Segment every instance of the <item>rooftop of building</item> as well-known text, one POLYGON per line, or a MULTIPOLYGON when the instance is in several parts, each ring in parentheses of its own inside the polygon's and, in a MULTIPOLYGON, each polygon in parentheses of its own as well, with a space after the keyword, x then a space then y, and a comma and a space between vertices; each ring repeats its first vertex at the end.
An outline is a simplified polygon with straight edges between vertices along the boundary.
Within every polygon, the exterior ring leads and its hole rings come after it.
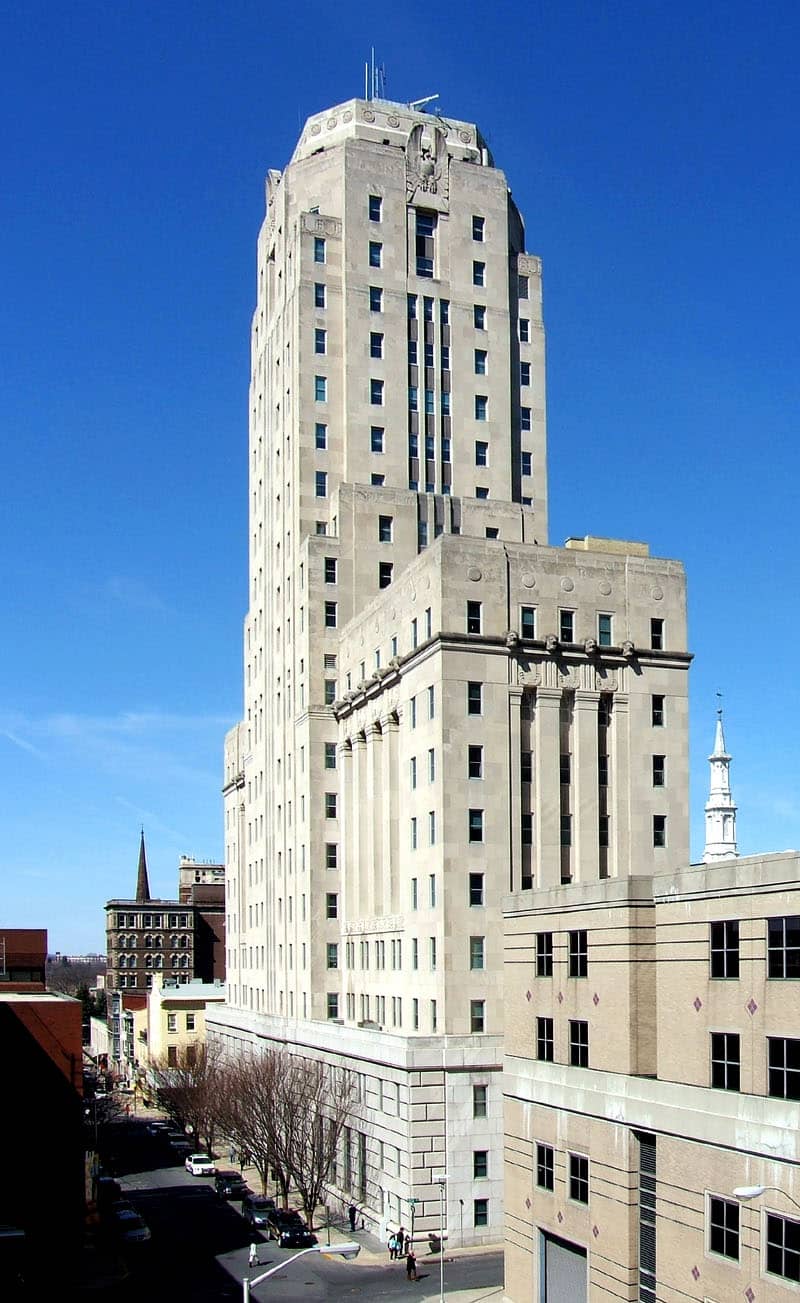
POLYGON ((345 139, 358 137, 380 143, 404 147, 413 128, 418 125, 433 132, 440 131, 449 155, 467 162, 493 166, 486 142, 476 124, 456 119, 437 111, 425 111, 418 101, 406 103, 377 98, 372 99, 354 98, 312 115, 307 119, 290 162, 295 163, 331 145, 340 145, 345 139))

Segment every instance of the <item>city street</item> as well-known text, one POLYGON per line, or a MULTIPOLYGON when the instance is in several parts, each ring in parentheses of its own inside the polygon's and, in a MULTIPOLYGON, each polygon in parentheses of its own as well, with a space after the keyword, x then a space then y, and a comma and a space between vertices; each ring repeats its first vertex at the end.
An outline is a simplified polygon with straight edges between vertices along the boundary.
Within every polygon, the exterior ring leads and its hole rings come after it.
MULTIPOLYGON (((163 1142, 148 1135, 144 1121, 132 1120, 117 1128, 114 1144, 116 1174, 124 1193, 151 1228, 152 1238, 148 1243, 128 1246, 124 1254, 131 1273, 125 1286, 114 1288, 115 1300, 144 1299, 146 1303, 174 1303, 178 1299, 191 1299, 193 1303, 215 1303, 242 1298, 242 1279, 246 1275, 250 1240, 258 1243, 261 1267, 253 1269, 251 1276, 293 1256, 294 1250, 282 1249, 248 1227, 240 1215, 238 1202, 226 1203, 215 1196, 212 1178, 191 1177, 163 1142)), ((311 1253, 251 1290, 254 1303, 276 1300, 372 1298, 390 1301, 411 1296, 430 1302, 440 1297, 439 1259, 420 1253, 418 1282, 408 1282, 403 1262, 392 1262, 373 1236, 359 1230, 353 1238, 365 1246, 357 1261, 347 1261, 320 1253, 311 1253)), ((480 1303, 502 1299, 503 1254, 471 1250, 445 1259, 445 1295, 458 1303, 480 1303)), ((333 1242, 352 1237, 333 1230, 333 1242)), ((320 1243, 325 1241, 325 1229, 319 1232, 320 1243)))

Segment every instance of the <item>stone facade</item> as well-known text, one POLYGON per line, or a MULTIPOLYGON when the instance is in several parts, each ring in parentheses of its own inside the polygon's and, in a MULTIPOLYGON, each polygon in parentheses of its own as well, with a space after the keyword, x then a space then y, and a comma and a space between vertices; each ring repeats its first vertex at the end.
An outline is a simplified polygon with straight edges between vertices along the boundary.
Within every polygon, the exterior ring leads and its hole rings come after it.
POLYGON ((249 606, 244 625, 244 720, 226 737, 224 778, 229 1002, 208 1015, 209 1032, 229 1044, 278 1044, 356 1072, 360 1099, 333 1178, 338 1196, 355 1197, 372 1225, 439 1232, 439 1177, 445 1174, 448 1235, 476 1244, 502 1235, 502 1050, 505 1012, 501 902, 507 891, 612 880, 677 868, 687 858, 686 632, 683 570, 678 562, 650 558, 646 546, 593 537, 547 546, 544 342, 539 259, 526 252, 521 216, 476 127, 381 101, 352 101, 309 119, 287 170, 267 175, 267 215, 259 236, 250 393, 249 606))
POLYGON ((800 1040, 797 1035, 797 981, 800 977, 800 856, 794 853, 747 858, 614 883, 565 885, 549 891, 517 893, 506 900, 506 1115, 505 1120, 506 1298, 514 1303, 532 1299, 658 1300, 721 1303, 738 1297, 765 1303, 796 1297, 800 1267, 800 1162, 800 1040), (587 1066, 576 1066, 572 1030, 576 1021, 588 1025, 587 1066), (765 1192, 743 1201, 733 1191, 762 1185, 765 1192), (581 1158, 588 1159, 585 1186, 580 1185, 581 1158), (542 959, 551 950, 552 968, 542 959))

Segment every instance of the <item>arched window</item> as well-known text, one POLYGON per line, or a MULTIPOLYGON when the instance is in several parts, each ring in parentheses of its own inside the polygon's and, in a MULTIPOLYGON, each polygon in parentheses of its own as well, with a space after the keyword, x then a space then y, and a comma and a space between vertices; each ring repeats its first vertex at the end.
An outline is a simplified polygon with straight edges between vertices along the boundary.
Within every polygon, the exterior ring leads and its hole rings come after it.
POLYGON ((145 954, 145 969, 152 969, 153 965, 153 956, 150 954, 145 954))
POLYGON ((152 935, 148 934, 144 938, 144 944, 146 948, 151 948, 153 944, 153 940, 152 935))
POLYGON ((177 934, 172 934, 170 938, 170 948, 175 949, 178 945, 178 938, 177 934))
POLYGON ((154 942, 155 948, 159 949, 163 948, 163 937, 159 935, 155 935, 154 942))
POLYGON ((180 936, 180 947, 185 949, 188 945, 188 938, 185 934, 180 936))
POLYGON ((189 967, 189 959, 188 955, 182 955, 181 958, 181 968, 185 969, 189 967))
POLYGON ((159 954, 155 958, 155 967, 158 969, 163 969, 164 963, 163 959, 163 955, 159 954))
MULTIPOLYGON (((137 960, 135 954, 128 955, 128 961, 127 965, 128 969, 135 969, 137 966, 137 960)), ((132 978, 132 985, 134 981, 132 978)))
POLYGON ((177 969, 179 966, 179 956, 176 954, 172 954, 170 961, 172 969, 177 969))

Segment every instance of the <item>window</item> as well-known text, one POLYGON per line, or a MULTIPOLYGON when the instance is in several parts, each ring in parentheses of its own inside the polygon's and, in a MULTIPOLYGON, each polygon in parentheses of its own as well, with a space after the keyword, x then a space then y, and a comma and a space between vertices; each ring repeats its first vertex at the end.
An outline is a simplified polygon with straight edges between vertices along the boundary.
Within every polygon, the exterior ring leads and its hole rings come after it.
POLYGON ((484 873, 469 873, 469 903, 470 907, 480 907, 484 905, 484 873))
POLYGON ((373 268, 380 268, 382 265, 382 243, 375 241, 369 241, 369 253, 368 258, 369 266, 373 268))
POLYGON ((382 197, 375 195, 369 195, 368 208, 369 220, 373 222, 380 222, 382 219, 382 197))
POLYGON ((177 1032, 177 1013, 168 1013, 167 1018, 167 1028, 168 1032, 177 1032))
POLYGON ((597 618, 598 638, 598 644, 601 646, 608 646, 612 645, 612 618, 611 614, 605 613, 600 613, 597 618))
POLYGON ((486 309, 485 305, 480 305, 476 304, 473 308, 473 315, 474 325, 475 329, 486 330, 486 309))
POLYGON ((481 715, 483 703, 483 685, 479 682, 471 681, 467 683, 467 715, 481 715))
POLYGON ((519 320, 519 338, 520 342, 526 343, 530 342, 530 323, 529 319, 521 318, 519 320))
POLYGON ((415 756, 410 758, 410 785, 412 789, 416 789, 417 783, 417 758, 415 756))
POLYGON ((337 603, 333 601, 326 601, 324 605, 324 624, 326 628, 333 628, 337 627, 337 603))
POLYGON ((581 1020, 569 1020, 569 1065, 588 1069, 589 1064, 588 1057, 588 1022, 581 1020))
POLYGON ((327 993, 327 1015, 328 1019, 335 1019, 339 1017, 338 1002, 338 994, 334 993, 327 993))
POLYGON ((486 269, 486 265, 484 261, 473 260, 473 267, 472 282, 474 286, 481 287, 485 286, 486 281, 485 277, 486 269))
POLYGON ((326 679, 324 681, 324 704, 329 706, 333 704, 336 698, 336 680, 326 679))
POLYGON ((766 1215, 766 1271, 796 1283, 800 1282, 800 1221, 771 1214, 766 1215))
POLYGON ((326 961, 328 969, 334 969, 338 968, 338 943, 328 943, 326 949, 326 961))
POLYGON ((589 1204, 589 1161, 587 1157, 581 1155, 569 1154, 569 1198, 577 1203, 589 1204))
POLYGON ((488 456, 489 446, 487 442, 483 441, 476 441, 475 446, 475 465, 484 467, 488 465, 488 456))
POLYGON ((372 378, 370 381, 370 403, 373 405, 383 405, 384 397, 384 380, 372 378))
MULTIPOLYGON (((418 409, 418 387, 413 385, 408 387, 408 405, 409 411, 416 412, 418 409)), ((417 455, 415 453, 410 455, 417 455)))
POLYGON ((536 1183, 538 1188, 551 1192, 554 1190, 554 1151, 551 1146, 537 1143, 536 1150, 536 1183))
POLYGON ((435 971, 437 966, 437 945, 435 937, 429 937, 429 962, 431 971, 435 971))
POLYGON ((665 696, 661 694, 655 694, 651 696, 651 724, 655 727, 660 727, 664 725, 665 707, 665 696))
POLYGON ((536 977, 553 977, 553 932, 548 932, 536 933, 536 977))
POLYGON ((532 452, 523 450, 520 455, 520 468, 522 476, 532 476, 532 452))
POLYGON ((327 472, 319 470, 315 472, 315 495, 319 498, 323 498, 327 496, 327 472))
POLYGON ((383 354, 384 336, 382 332, 370 332, 370 357, 374 359, 383 359, 383 354))
POLYGON ((667 844, 667 816, 660 814, 653 816, 653 846, 657 848, 664 848, 667 844))
POLYGON ((417 318, 417 296, 409 294, 407 297, 407 311, 408 319, 413 320, 417 318))
POLYGON ((474 402, 474 414, 477 421, 485 422, 487 420, 488 400, 487 396, 483 395, 476 395, 474 402))
POLYGON ((575 612, 571 610, 561 609, 559 612, 559 641, 566 643, 573 643, 575 639, 574 636, 574 622, 575 612))
POLYGON ((571 834, 572 826, 571 822, 572 818, 571 814, 562 814, 560 817, 560 845, 563 847, 570 847, 572 844, 572 838, 571 834))
POLYGON ((469 809, 468 814, 468 839, 470 843, 482 843, 484 838, 484 811, 481 809, 469 809))
POLYGON ((466 604, 466 632, 469 634, 480 634, 482 631, 482 603, 479 601, 468 601, 466 604))
POLYGON ((471 779, 483 779, 483 747, 480 745, 470 745, 468 748, 468 777, 471 779))
POLYGON ((487 1115, 487 1103, 488 1087, 484 1084, 478 1084, 472 1086, 473 1110, 473 1118, 485 1118, 487 1115))
POLYGON ((520 756, 520 772, 521 782, 529 784, 532 782, 532 752, 527 750, 522 750, 520 756))
POLYGON ((329 919, 338 919, 338 894, 330 892, 326 894, 326 917, 329 919))
POLYGON ((315 283, 314 288, 314 304, 315 308, 324 309, 326 308, 326 286, 322 283, 315 283))
POLYGON ((488 1177, 488 1151, 483 1150, 473 1151, 473 1179, 482 1179, 488 1177))
POLYGON ((709 1238, 708 1245, 710 1252, 738 1261, 739 1257, 739 1221, 740 1211, 738 1202, 711 1196, 709 1200, 709 1238))
POLYGON ((568 972, 570 977, 580 978, 587 976, 588 964, 588 953, 587 934, 586 930, 569 931, 568 940, 568 972))
POLYGON ((780 918, 771 918, 767 920, 768 962, 768 977, 780 979, 800 979, 800 916, 787 916, 780 918))
POLYGON ((489 1222, 488 1203, 488 1198, 480 1198, 473 1201, 473 1216, 474 1228, 483 1227, 487 1226, 489 1222))
POLYGON ((469 965, 471 970, 483 970, 485 966, 485 939, 481 936, 471 936, 469 942, 469 965))
POLYGON ((665 623, 663 618, 651 618, 650 623, 650 645, 653 650, 663 650, 664 646, 664 625, 665 623))
POLYGON ((714 1088, 737 1091, 740 1089, 740 1038, 738 1034, 729 1033, 711 1032, 711 1084, 714 1088))
POLYGON ((477 486, 475 489, 475 497, 478 499, 487 499, 489 496, 489 491, 488 487, 484 486, 477 486))
POLYGON ((383 589, 389 586, 392 582, 393 568, 393 563, 389 562, 379 562, 379 588, 383 589))
POLYGON ((326 263, 326 242, 324 238, 318 237, 314 237, 313 256, 315 263, 326 263))
POLYGON ((327 448, 327 425, 323 423, 315 423, 315 447, 323 450, 327 448))
POLYGON ((485 1001, 482 999, 474 999, 470 1001, 470 1032, 473 1034, 482 1034, 485 1030, 485 1001))
POLYGON ((327 843, 325 847, 325 855, 326 869, 333 870, 337 869, 338 865, 338 845, 335 843, 327 843))
POLYGON ((436 770, 435 750, 431 747, 428 751, 428 779, 429 783, 435 782, 436 770))
POLYGON ((739 924, 738 920, 727 920, 710 923, 710 977, 715 978, 739 978, 739 924))
POLYGON ((337 581, 337 559, 333 557, 324 557, 324 582, 327 584, 335 584, 337 581))
POLYGON ((488 354, 485 349, 474 349, 474 372, 478 375, 483 375, 487 374, 487 362, 488 354))
POLYGON ((369 286, 369 311, 375 313, 379 313, 383 311, 383 290, 379 287, 369 286))
MULTIPOLYGON (((415 243, 416 261, 416 274, 421 277, 433 279, 434 273, 435 234, 438 215, 434 212, 425 210, 416 210, 416 239, 415 243)), ((432 300, 424 299, 425 308, 430 302, 431 308, 431 317, 425 319, 432 319, 432 300)))
POLYGON ((435 718, 435 685, 430 685, 427 689, 427 697, 428 717, 429 721, 435 718))
POLYGON ((412 816, 410 820, 410 839, 411 849, 416 849, 418 844, 418 837, 417 820, 416 816, 412 816))
MULTIPOLYGON (((417 714, 416 697, 411 697, 409 702, 410 706, 410 725, 412 729, 416 728, 417 720, 417 714)), ((415 647, 416 643, 414 643, 415 647)))
MULTIPOLYGON (((436 820, 435 811, 429 811, 428 816, 428 837, 429 845, 433 846, 436 842, 436 820)), ((431 875, 432 886, 434 887, 433 898, 430 904, 435 905, 435 877, 431 875)))
POLYGON ((317 536, 323 536, 327 535, 327 522, 317 520, 315 523, 315 531, 317 536))
POLYGON ((535 620, 536 612, 534 607, 530 606, 522 606, 520 609, 520 616, 521 634, 524 639, 531 639, 535 638, 535 620))
POLYGON ((378 515, 378 536, 379 542, 386 542, 391 543, 393 538, 393 516, 378 515))
POLYGON ((314 350, 315 354, 322 355, 326 354, 326 343, 327 331, 322 328, 316 328, 314 332, 314 350))
POLYGON ((417 365, 418 361, 418 350, 417 341, 413 339, 408 339, 408 361, 409 365, 417 365))
POLYGON ((472 239, 477 242, 484 242, 485 220, 483 216, 472 215, 472 239))
POLYGON ((529 296, 529 279, 527 275, 518 275, 518 298, 525 300, 527 300, 529 296))
POLYGON ((324 801, 325 817, 328 819, 335 819, 337 816, 337 793, 327 792, 324 795, 324 801))
POLYGON ((554 1062, 554 1021, 552 1017, 536 1017, 536 1056, 539 1061, 548 1062, 554 1062))
POLYGON ((315 401, 320 402, 327 402, 327 378, 316 374, 315 379, 315 401))
POLYGON ((800 1040, 791 1038, 768 1037, 768 1093, 770 1097, 796 1100, 800 1099, 800 1040))
POLYGON ((665 784, 665 773, 666 757, 661 754, 654 754, 652 757, 652 782, 653 786, 663 787, 665 784))
POLYGON ((430 297, 423 297, 423 316, 425 321, 433 321, 433 312, 434 300, 430 297))
POLYGON ((530 378, 531 374, 531 364, 527 361, 522 361, 520 364, 520 385, 524 387, 529 387, 531 382, 530 378))

